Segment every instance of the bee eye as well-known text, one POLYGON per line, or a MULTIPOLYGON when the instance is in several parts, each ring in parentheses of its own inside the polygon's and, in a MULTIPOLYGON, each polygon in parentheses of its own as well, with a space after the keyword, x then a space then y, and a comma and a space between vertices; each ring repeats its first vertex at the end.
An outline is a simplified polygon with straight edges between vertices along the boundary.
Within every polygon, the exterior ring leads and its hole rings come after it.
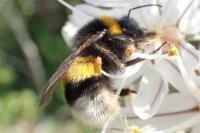
POLYGON ((134 31, 126 30, 125 33, 133 38, 137 37, 136 36, 136 33, 132 32, 134 31))

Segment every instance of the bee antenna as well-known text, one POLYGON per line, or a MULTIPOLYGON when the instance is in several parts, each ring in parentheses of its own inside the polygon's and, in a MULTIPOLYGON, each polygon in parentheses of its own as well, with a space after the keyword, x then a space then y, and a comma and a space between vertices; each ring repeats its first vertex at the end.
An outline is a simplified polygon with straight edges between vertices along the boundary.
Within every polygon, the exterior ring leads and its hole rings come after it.
POLYGON ((129 11, 127 17, 129 20, 130 16, 132 10, 133 12, 133 10, 145 7, 156 6, 161 8, 163 6, 159 4, 146 4, 148 5, 143 5, 139 6, 129 9, 129 11))

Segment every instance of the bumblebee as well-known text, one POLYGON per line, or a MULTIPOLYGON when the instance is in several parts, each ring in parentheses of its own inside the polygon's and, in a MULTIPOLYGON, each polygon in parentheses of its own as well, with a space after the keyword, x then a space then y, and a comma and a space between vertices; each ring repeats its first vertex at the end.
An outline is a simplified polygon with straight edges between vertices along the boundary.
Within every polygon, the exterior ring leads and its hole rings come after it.
MULTIPOLYGON (((138 25, 134 20, 129 18, 131 10, 135 9, 140 7, 136 7, 129 10, 128 15, 118 20, 112 17, 106 16, 102 16, 93 20, 86 25, 78 31, 73 40, 73 44, 75 51, 67 58, 63 62, 55 73, 54 73, 45 86, 43 91, 42 91, 39 103, 39 106, 42 107, 46 106, 49 102, 54 92, 57 81, 61 80, 64 86, 64 93, 66 101, 75 117, 84 123, 96 127, 100 127, 106 123, 111 121, 118 115, 120 107, 118 101, 118 97, 115 93, 115 88, 112 87, 110 79, 102 74, 101 69, 108 73, 116 73, 120 72, 123 73, 125 67, 126 67, 134 64, 144 59, 129 60, 134 51, 138 40, 142 40, 145 36, 145 32, 138 25)), ((147 6, 156 6, 154 5, 144 5, 147 6)))

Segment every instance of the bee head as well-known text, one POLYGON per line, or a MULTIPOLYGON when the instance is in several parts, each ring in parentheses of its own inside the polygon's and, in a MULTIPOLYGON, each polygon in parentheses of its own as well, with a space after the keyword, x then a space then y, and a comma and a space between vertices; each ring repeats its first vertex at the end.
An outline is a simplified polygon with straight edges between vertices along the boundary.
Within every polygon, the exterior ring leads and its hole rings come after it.
POLYGON ((136 21, 131 18, 128 18, 127 16, 122 18, 118 21, 118 22, 120 26, 122 29, 123 34, 124 34, 130 37, 135 40, 141 38, 145 36, 144 29, 143 29, 138 25, 136 21))
POLYGON ((134 51, 135 49, 135 44, 134 39, 127 35, 123 33, 119 34, 108 34, 104 37, 103 41, 104 40, 106 47, 109 47, 110 50, 117 55, 119 59, 123 61, 129 59, 134 51))
MULTIPOLYGON (((107 16, 102 16, 98 19, 107 27, 107 31, 104 37, 103 38, 104 45, 110 49, 111 49, 113 53, 114 53, 118 56, 120 60, 127 60, 131 56, 133 52, 135 47, 134 46, 134 38, 128 34, 126 34, 126 31, 122 29, 126 27, 121 27, 124 26, 120 24, 119 21, 111 17, 107 16)), ((127 28, 129 28, 128 26, 127 28)))

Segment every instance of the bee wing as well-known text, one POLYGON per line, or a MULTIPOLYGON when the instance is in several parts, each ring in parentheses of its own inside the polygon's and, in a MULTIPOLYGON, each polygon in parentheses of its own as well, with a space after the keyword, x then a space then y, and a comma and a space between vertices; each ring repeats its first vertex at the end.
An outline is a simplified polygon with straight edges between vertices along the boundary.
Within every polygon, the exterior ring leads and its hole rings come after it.
POLYGON ((44 87, 41 93, 39 100, 38 106, 41 108, 45 107, 50 101, 52 97, 53 93, 55 90, 55 86, 58 80, 64 75, 68 68, 73 62, 77 55, 79 53, 88 46, 93 43, 97 41, 101 38, 102 38, 106 31, 105 30, 103 31, 98 33, 92 36, 88 39, 76 50, 67 58, 64 61, 59 67, 55 73, 53 74, 44 87))
POLYGON ((45 107, 50 101, 55 90, 55 86, 56 86, 58 80, 64 75, 68 68, 73 62, 76 57, 76 52, 73 52, 69 57, 65 59, 63 63, 61 64, 57 70, 51 77, 45 85, 40 95, 38 106, 41 108, 45 107))

